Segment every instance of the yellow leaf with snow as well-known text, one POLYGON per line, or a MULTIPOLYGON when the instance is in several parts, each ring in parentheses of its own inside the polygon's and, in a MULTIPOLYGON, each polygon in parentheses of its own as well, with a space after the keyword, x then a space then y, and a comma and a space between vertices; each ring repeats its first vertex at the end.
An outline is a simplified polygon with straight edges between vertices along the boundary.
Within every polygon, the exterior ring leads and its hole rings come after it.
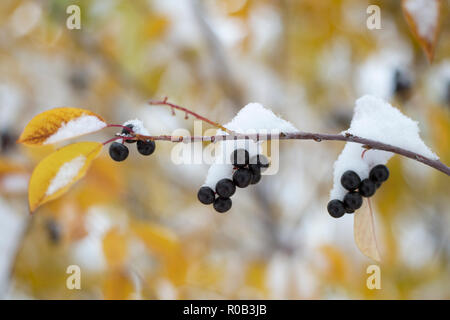
POLYGON ((45 158, 37 165, 32 174, 29 184, 28 191, 29 207, 31 212, 41 205, 47 202, 57 198, 66 192, 73 184, 84 176, 91 163, 91 161, 97 157, 103 145, 96 142, 81 142, 66 146, 56 151, 45 158))
POLYGON ((64 107, 60 108, 55 108, 44 112, 37 115, 28 123, 17 142, 29 145, 35 145, 35 146, 51 144, 100 130, 107 126, 106 122, 98 115, 90 111, 77 108, 64 107))
POLYGON ((425 52, 429 61, 432 62, 438 38, 441 7, 441 0, 402 0, 402 7, 405 18, 409 26, 411 31, 425 52))

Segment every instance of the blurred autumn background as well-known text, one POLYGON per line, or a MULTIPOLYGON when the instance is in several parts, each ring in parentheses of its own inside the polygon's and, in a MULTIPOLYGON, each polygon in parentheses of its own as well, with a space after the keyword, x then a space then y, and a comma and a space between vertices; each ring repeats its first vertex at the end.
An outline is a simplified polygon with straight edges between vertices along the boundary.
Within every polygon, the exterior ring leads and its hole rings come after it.
MULTIPOLYGON (((450 298, 449 177, 417 162, 395 156, 388 164, 392 176, 374 198, 377 239, 381 248, 381 290, 366 289, 366 268, 375 262, 359 252, 353 240, 353 216, 336 220, 327 215, 326 206, 332 182, 332 165, 343 146, 340 142, 282 141, 279 174, 267 177, 257 186, 240 191, 233 199, 233 208, 226 214, 218 214, 209 206, 201 205, 195 196, 207 173, 208 165, 174 165, 170 160, 171 142, 159 142, 152 157, 140 157, 131 145, 131 155, 123 164, 112 161, 104 149, 83 180, 62 197, 40 208, 30 217, 27 204, 27 183, 34 166, 55 147, 29 148, 14 143, 28 121, 38 113, 54 107, 67 106, 91 109, 113 124, 136 118, 143 120, 151 134, 170 134, 175 128, 193 129, 193 121, 162 107, 146 105, 146 101, 165 97, 221 123, 228 122, 247 102, 260 102, 305 131, 336 133, 349 127, 355 99, 368 92, 383 97, 420 123, 423 138, 448 166, 450 162, 450 37, 449 1, 442 1, 440 34, 431 65, 405 20, 400 1, 318 0, 159 0, 39 1, 1 0, 0 5, 0 297, 8 299, 265 299, 375 299, 450 298), (66 289, 66 267, 76 264, 81 267, 81 290, 66 289), (73 3, 81 7, 81 30, 66 29, 67 7, 73 3), (369 30, 366 26, 368 4, 380 5, 382 29, 369 30)), ((115 134, 111 128, 82 139, 104 141, 115 134)))

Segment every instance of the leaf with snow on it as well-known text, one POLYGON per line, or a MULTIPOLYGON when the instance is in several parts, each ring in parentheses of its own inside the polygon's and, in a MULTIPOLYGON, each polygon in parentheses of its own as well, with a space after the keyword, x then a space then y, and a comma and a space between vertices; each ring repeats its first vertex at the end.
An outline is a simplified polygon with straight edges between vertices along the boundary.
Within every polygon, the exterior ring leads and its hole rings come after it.
POLYGON ((375 232, 375 228, 374 224, 373 213, 371 209, 370 202, 368 206, 364 206, 354 213, 354 236, 355 242, 357 246, 362 253, 368 257, 377 261, 380 261, 380 255, 377 243, 375 232))
POLYGON ((78 108, 63 107, 49 110, 39 114, 32 119, 27 125, 18 140, 19 143, 38 146, 56 143, 61 141, 100 130, 107 126, 106 122, 98 115, 90 111, 78 108))
POLYGON ((46 157, 37 165, 32 174, 29 184, 28 191, 29 207, 31 212, 35 211, 39 206, 57 198, 66 192, 73 184, 84 176, 88 169, 92 160, 96 158, 100 151, 103 145, 96 142, 81 142, 68 145, 60 149, 46 157))
MULTIPOLYGON (((239 111, 235 117, 229 123, 222 125, 226 128, 236 133, 249 134, 260 134, 262 135, 271 133, 274 134, 298 132, 298 129, 294 127, 291 123, 274 114, 273 111, 263 107, 260 103, 249 103, 239 111)), ((214 189, 217 182, 224 178, 232 178, 233 167, 230 162, 230 155, 235 149, 242 148, 247 149, 251 157, 261 152, 261 146, 262 142, 256 142, 252 140, 227 140, 216 142, 215 162, 210 167, 204 185, 208 186, 214 189)), ((216 133, 218 135, 225 135, 229 134, 219 129, 216 133)))
POLYGON ((402 0, 402 6, 405 18, 412 32, 424 50, 430 62, 433 60, 434 53, 439 31, 439 25, 441 2, 440 0, 402 0))

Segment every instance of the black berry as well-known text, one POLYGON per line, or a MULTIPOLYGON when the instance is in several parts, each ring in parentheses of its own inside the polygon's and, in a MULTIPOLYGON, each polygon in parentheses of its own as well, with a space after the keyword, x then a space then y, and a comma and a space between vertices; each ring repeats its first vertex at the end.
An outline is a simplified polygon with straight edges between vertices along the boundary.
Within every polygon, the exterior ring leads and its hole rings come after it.
POLYGON ((213 206, 216 211, 220 213, 223 213, 227 211, 231 208, 232 204, 232 202, 230 198, 218 197, 214 202, 213 206))
POLYGON ((264 169, 268 168, 270 164, 269 160, 263 155, 261 153, 250 158, 249 163, 249 167, 250 169, 255 168, 260 168, 262 173, 264 170, 264 169))
POLYGON ((153 140, 149 140, 145 141, 139 140, 137 143, 137 150, 138 150, 140 154, 145 155, 147 156, 152 154, 155 150, 155 143, 153 140))
POLYGON ((335 199, 330 201, 327 206, 327 209, 329 213, 332 217, 337 218, 342 217, 345 213, 346 211, 344 207, 344 203, 342 201, 338 200, 335 199))
POLYGON ((219 181, 218 181, 215 188, 216 192, 219 196, 220 197, 224 198, 228 198, 232 196, 235 192, 236 191, 236 187, 233 182, 232 180, 224 178, 219 181))
POLYGON ((372 168, 369 175, 370 180, 371 180, 376 183, 378 182, 382 182, 381 183, 387 180, 389 176, 389 172, 388 168, 384 165, 380 164, 372 168))
POLYGON ((377 188, 375 184, 372 180, 368 179, 363 179, 359 187, 359 193, 364 197, 370 197, 374 195, 377 188))
MULTIPOLYGON (((121 133, 124 134, 130 135, 131 134, 131 130, 133 130, 133 125, 131 124, 127 124, 129 125, 124 126, 131 129, 129 130, 125 128, 123 128, 121 133)), ((137 141, 135 140, 125 140, 126 143, 134 143, 137 141)))
POLYGON ((110 156, 113 160, 118 161, 123 161, 128 157, 129 153, 129 152, 128 148, 124 145, 120 143, 116 142, 114 142, 110 145, 109 152, 110 156))
POLYGON ((233 151, 231 155, 231 163, 236 167, 241 168, 246 166, 249 162, 249 154, 247 150, 243 149, 237 149, 233 151))
MULTIPOLYGON (((349 211, 351 211, 359 209, 362 205, 363 200, 361 195, 357 192, 350 192, 346 194, 344 198, 344 204, 345 208, 349 211)), ((347 212, 350 213, 352 212, 347 212)))
POLYGON ((357 173, 353 171, 349 170, 345 172, 344 173, 341 178, 341 183, 343 187, 349 191, 352 191, 358 188, 360 183, 361 183, 361 180, 357 173))
POLYGON ((249 169, 251 172, 252 177, 251 178, 250 184, 254 184, 258 183, 261 179, 261 169, 258 167, 252 167, 250 164, 249 169))
POLYGON ((206 205, 213 203, 215 199, 215 194, 213 190, 210 187, 204 186, 199 189, 197 196, 200 202, 206 205))
POLYGON ((356 211, 345 206, 345 205, 344 203, 345 211, 347 214, 351 214, 355 212, 356 211))
POLYGON ((246 168, 240 168, 234 172, 233 177, 233 181, 236 186, 240 188, 244 188, 248 186, 250 183, 252 179, 252 174, 250 170, 246 168))

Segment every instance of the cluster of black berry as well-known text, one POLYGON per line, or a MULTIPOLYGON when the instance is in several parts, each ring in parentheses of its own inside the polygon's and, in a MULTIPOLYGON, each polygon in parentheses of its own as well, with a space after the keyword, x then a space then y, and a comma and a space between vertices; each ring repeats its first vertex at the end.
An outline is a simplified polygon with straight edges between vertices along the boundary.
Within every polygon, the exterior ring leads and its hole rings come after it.
POLYGON ((376 190, 380 187, 382 183, 388 179, 389 175, 389 169, 384 165, 379 164, 372 168, 370 172, 369 177, 361 181, 360 178, 356 172, 349 170, 344 173, 341 178, 341 183, 344 188, 349 191, 342 201, 336 199, 329 202, 327 206, 327 210, 332 217, 337 218, 341 217, 346 213, 352 213, 361 207, 363 201, 362 197, 370 197, 374 195, 376 190))
POLYGON ((269 167, 269 160, 263 155, 259 154, 250 158, 248 150, 243 149, 235 149, 231 155, 231 161, 234 167, 234 171, 232 179, 225 178, 218 181, 215 187, 215 191, 206 185, 200 188, 197 195, 200 202, 207 205, 213 203, 213 206, 216 211, 222 213, 227 211, 232 207, 232 202, 230 198, 235 192, 237 187, 244 188, 252 184, 257 184, 261 179, 261 171, 269 167))
MULTIPOLYGON (((128 157, 129 153, 129 148, 122 143, 114 142, 110 145, 109 152, 110 156, 113 160, 118 161, 124 161, 128 157)), ((155 150, 156 146, 154 140, 148 140, 144 141, 139 139, 137 142, 137 149, 140 154, 147 156, 152 154, 155 150)), ((123 127, 122 135, 130 134, 132 129, 133 129, 133 125, 129 124, 129 125, 125 126, 131 129, 129 130, 123 127)), ((124 140, 125 142, 130 143, 136 143, 136 140, 124 140)))

